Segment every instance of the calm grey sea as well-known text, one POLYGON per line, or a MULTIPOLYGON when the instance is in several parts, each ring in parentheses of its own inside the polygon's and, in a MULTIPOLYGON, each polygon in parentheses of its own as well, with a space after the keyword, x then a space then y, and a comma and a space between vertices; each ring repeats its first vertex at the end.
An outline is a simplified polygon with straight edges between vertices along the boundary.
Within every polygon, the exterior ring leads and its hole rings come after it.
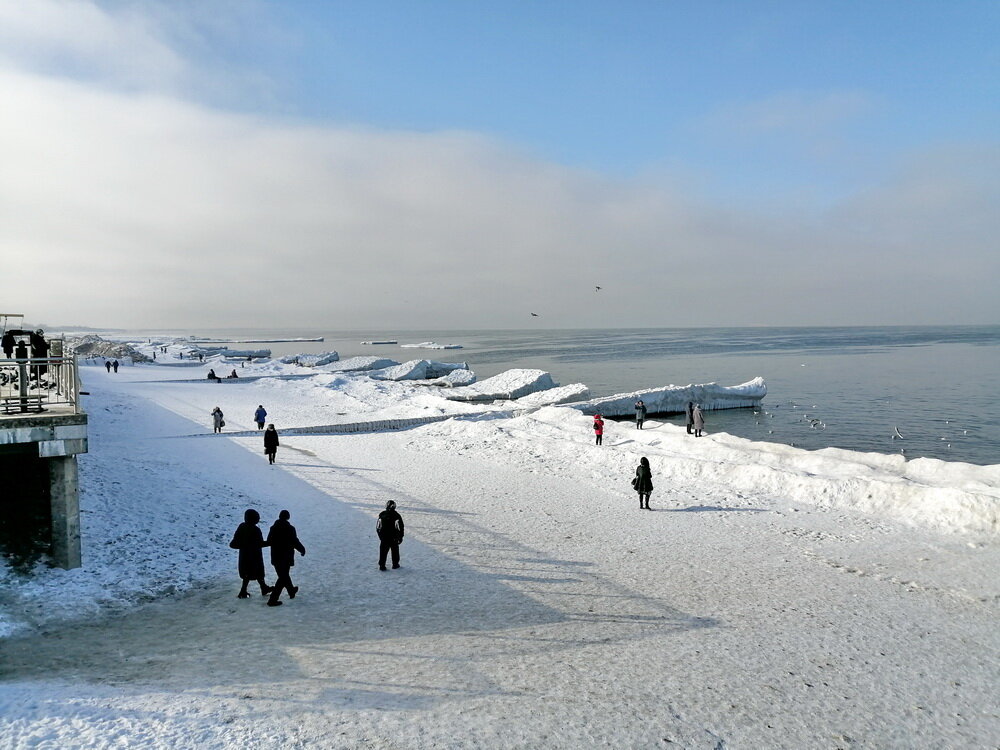
POLYGON ((812 449, 827 447, 931 457, 981 464, 1000 464, 1000 326, 945 326, 937 327, 758 328, 448 331, 338 331, 325 329, 186 331, 185 335, 261 338, 325 337, 325 342, 260 344, 278 355, 337 350, 342 357, 377 354, 400 361, 423 358, 445 361, 467 361, 481 379, 515 366, 548 370, 559 383, 585 382, 596 396, 665 385, 714 382, 726 385, 739 384, 759 375, 766 379, 769 392, 760 415, 749 409, 708 413, 706 429, 812 449), (392 345, 366 346, 361 341, 390 339, 405 343, 429 341, 462 344, 461 350, 410 349, 392 345), (893 440, 894 428, 904 437, 893 440))

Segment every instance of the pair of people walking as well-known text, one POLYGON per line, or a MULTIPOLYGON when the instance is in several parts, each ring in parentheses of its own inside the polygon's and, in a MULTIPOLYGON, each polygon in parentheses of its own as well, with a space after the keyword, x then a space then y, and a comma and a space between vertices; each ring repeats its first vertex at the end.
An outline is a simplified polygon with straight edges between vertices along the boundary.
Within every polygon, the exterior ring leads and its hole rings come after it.
POLYGON ((267 606, 279 606, 283 604, 280 600, 281 591, 286 591, 290 599, 294 599, 299 590, 291 581, 290 568, 294 566, 294 554, 296 550, 303 556, 307 553, 299 539, 295 528, 290 522, 290 511, 281 509, 278 519, 271 525, 266 541, 258 527, 260 516, 255 509, 247 509, 244 515, 244 522, 239 525, 230 544, 231 548, 239 550, 238 572, 243 582, 237 598, 249 598, 248 587, 250 581, 257 581, 262 595, 269 596, 267 606), (270 546, 271 562, 277 577, 273 587, 266 584, 262 549, 270 546))
POLYGON ((697 437, 702 436, 702 432, 705 424, 704 417, 700 405, 693 402, 688 402, 685 410, 686 416, 686 430, 687 434, 693 434, 697 437))

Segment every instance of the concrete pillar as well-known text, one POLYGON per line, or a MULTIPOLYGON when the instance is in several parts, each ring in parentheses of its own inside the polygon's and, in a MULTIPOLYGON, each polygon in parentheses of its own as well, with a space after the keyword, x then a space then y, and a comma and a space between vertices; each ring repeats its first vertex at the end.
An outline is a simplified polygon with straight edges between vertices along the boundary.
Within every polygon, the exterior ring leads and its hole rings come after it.
POLYGON ((79 501, 78 492, 78 469, 75 455, 60 457, 53 457, 48 459, 49 468, 52 527, 52 557, 55 565, 67 569, 77 568, 82 566, 81 553, 79 501))

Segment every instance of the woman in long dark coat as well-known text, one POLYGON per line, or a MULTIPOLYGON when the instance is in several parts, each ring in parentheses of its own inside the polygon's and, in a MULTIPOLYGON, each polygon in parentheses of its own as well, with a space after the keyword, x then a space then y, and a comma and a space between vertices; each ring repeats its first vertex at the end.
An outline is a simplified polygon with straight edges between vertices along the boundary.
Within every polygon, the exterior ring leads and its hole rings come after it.
POLYGON ((266 596, 271 593, 272 588, 266 584, 264 579, 265 573, 262 548, 267 545, 258 526, 260 519, 259 513, 253 509, 247 509, 244 515, 245 521, 238 526, 229 547, 239 550, 238 570, 242 581, 242 586, 237 598, 248 598, 248 585, 251 580, 257 581, 260 587, 261 594, 266 596))
POLYGON ((651 471, 648 458, 642 457, 639 465, 636 469, 636 475, 633 480, 633 484, 639 496, 640 505, 640 509, 650 509, 649 504, 650 495, 653 489, 651 478, 651 471))
POLYGON ((268 457, 270 465, 275 463, 276 452, 279 445, 279 439, 278 434, 273 424, 269 424, 267 428, 264 432, 264 452, 268 457))

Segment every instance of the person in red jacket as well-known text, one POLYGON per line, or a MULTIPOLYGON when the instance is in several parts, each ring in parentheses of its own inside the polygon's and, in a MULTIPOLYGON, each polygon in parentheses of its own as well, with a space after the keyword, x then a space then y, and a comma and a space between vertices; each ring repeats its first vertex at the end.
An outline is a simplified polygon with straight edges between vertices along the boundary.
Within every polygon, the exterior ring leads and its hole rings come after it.
POLYGON ((603 434, 604 430, 604 421, 599 413, 594 418, 593 428, 595 433, 596 440, 595 445, 602 445, 603 434))

